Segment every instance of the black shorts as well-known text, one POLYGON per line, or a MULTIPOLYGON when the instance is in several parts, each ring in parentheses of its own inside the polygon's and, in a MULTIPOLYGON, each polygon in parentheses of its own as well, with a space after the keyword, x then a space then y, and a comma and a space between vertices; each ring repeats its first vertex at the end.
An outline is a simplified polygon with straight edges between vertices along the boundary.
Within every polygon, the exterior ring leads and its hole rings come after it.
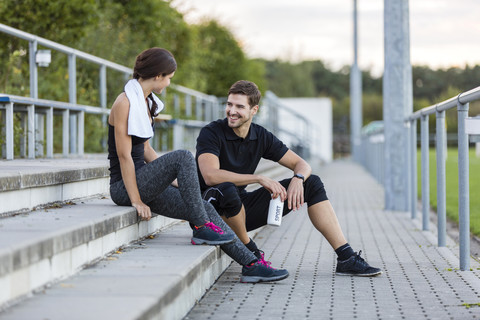
MULTIPOLYGON (((267 224, 268 209, 271 198, 270 192, 263 187, 257 189, 251 192, 239 189, 232 183, 226 182, 206 189, 203 193, 203 198, 211 203, 215 208, 219 214, 228 218, 237 215, 240 211, 242 204, 244 205, 246 216, 246 225, 247 231, 251 231, 267 224)), ((319 177, 315 175, 311 175, 306 181, 304 185, 304 200, 309 207, 317 203, 324 201, 328 199, 323 183, 319 177)), ((290 183, 291 178, 278 181, 287 189, 290 183)), ((285 215, 291 212, 285 202, 283 213, 285 215)))

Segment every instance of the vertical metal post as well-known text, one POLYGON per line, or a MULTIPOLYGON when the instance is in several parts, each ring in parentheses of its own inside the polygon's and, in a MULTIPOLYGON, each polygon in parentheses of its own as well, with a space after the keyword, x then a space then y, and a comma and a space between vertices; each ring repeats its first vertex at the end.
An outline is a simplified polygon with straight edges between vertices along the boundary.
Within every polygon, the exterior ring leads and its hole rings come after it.
POLYGON ((38 98, 38 72, 36 62, 37 42, 38 41, 34 40, 29 42, 29 58, 30 80, 30 97, 36 99, 38 98))
POLYGON ((411 156, 411 200, 412 198, 411 205, 411 219, 415 219, 417 215, 417 198, 418 200, 417 193, 417 120, 411 120, 411 150, 412 148, 411 156))
POLYGON ((384 51, 385 63, 383 79, 383 111, 385 142, 384 164, 385 168, 384 186, 385 190, 385 210, 408 211, 411 207, 411 191, 408 184, 411 179, 406 174, 409 170, 409 134, 404 124, 404 119, 413 112, 412 77, 410 59, 409 14, 408 0, 384 0, 384 51))
MULTIPOLYGON (((2 112, 0 109, 0 118, 2 121, 2 125, 0 125, 0 134, 6 137, 6 116, 2 116, 2 112)), ((6 143, 4 143, 0 145, 1 150, 0 151, 0 157, 6 159, 6 143)))
MULTIPOLYGON (((68 64, 69 86, 69 102, 73 104, 77 103, 76 78, 76 56, 73 54, 68 54, 68 64)), ((75 114, 71 113, 70 116, 69 137, 70 145, 70 153, 78 153, 77 146, 77 139, 76 124, 77 118, 75 114)))
POLYGON ((174 116, 176 117, 180 117, 180 103, 178 94, 175 93, 173 96, 174 112, 174 116))
POLYGON ((190 118, 192 114, 192 101, 191 96, 190 94, 186 94, 185 97, 185 114, 187 118, 190 118))
MULTIPOLYGON (((30 81, 30 97, 34 99, 38 99, 38 72, 36 62, 37 42, 38 41, 34 40, 29 42, 29 59, 30 81)), ((40 156, 44 156, 44 148, 43 144, 44 136, 44 114, 37 114, 34 116, 36 124, 35 126, 36 130, 35 132, 36 150, 36 155, 40 156)))
POLYGON ((430 193, 429 182, 429 138, 428 119, 428 115, 422 115, 421 120, 421 179, 422 187, 421 191, 422 197, 422 230, 429 230, 429 221, 430 203, 429 205, 430 198, 429 191, 430 193))
POLYGON ((35 106, 30 104, 27 108, 28 122, 28 158, 33 159, 35 158, 35 106))
POLYGON ((405 198, 406 204, 405 211, 408 211, 411 207, 411 205, 414 200, 411 196, 412 194, 411 188, 412 188, 411 182, 412 176, 407 173, 411 172, 412 168, 412 164, 409 160, 412 156, 412 149, 410 145, 411 141, 410 136, 410 122, 405 123, 404 121, 404 134, 406 142, 406 146, 405 169, 405 178, 406 182, 405 187, 406 196, 405 198))
POLYGON ((43 157, 44 156, 45 132, 45 114, 41 113, 37 113, 36 115, 35 113, 35 155, 39 157, 43 157))
POLYGON ((102 64, 101 66, 100 64, 99 77, 100 85, 99 89, 100 101, 100 105, 103 109, 107 107, 107 89, 106 70, 106 66, 102 64))
POLYGON ((53 158, 53 107, 49 107, 47 110, 46 121, 46 136, 47 154, 47 158, 53 158))
POLYGON ((207 101, 206 104, 206 116, 205 120, 210 122, 211 121, 213 120, 213 102, 211 101, 207 101))
POLYGON ((357 0, 353 0, 354 7, 353 14, 354 28, 353 32, 354 48, 354 60, 350 72, 350 98, 351 96, 350 105, 351 141, 351 151, 354 160, 358 162, 361 160, 360 155, 361 150, 360 145, 362 121, 362 95, 361 72, 358 67, 358 37, 357 0))
POLYGON ((169 129, 166 125, 165 129, 162 134, 161 145, 161 151, 165 152, 166 151, 168 150, 168 131, 169 129))
POLYGON ((460 257, 460 270, 464 271, 470 269, 470 242, 469 191, 469 148, 468 135, 465 130, 465 119, 468 115, 469 104, 462 104, 458 101, 457 105, 458 111, 458 155, 459 199, 459 223, 460 257))
POLYGON ((62 147, 63 155, 64 157, 68 156, 69 152, 69 131, 70 125, 69 127, 70 117, 70 113, 68 109, 62 112, 62 147))
POLYGON ((6 155, 6 159, 9 160, 13 160, 14 158, 14 121, 13 106, 13 102, 11 102, 6 104, 6 155))
POLYGON ((78 139, 77 132, 77 114, 71 112, 69 118, 69 137, 70 153, 75 154, 79 153, 78 152, 77 137, 78 139))
POLYGON ((436 153, 437 175, 437 205, 438 227, 438 246, 442 247, 446 246, 446 170, 445 157, 446 149, 444 144, 445 134, 445 111, 436 112, 436 153))
POLYGON ((20 155, 21 159, 26 157, 27 146, 27 134, 28 130, 27 125, 27 120, 29 120, 25 117, 28 116, 22 112, 20 115, 21 116, 20 123, 21 128, 22 132, 20 138, 20 146, 19 144, 20 150, 20 155))
MULTIPOLYGON (((102 64, 101 66, 100 64, 99 75, 99 79, 100 85, 99 89, 100 101, 100 107, 104 110, 106 110, 107 106, 107 81, 106 66, 102 64)), ((106 113, 105 112, 102 116, 102 127, 105 129, 107 126, 107 120, 108 118, 106 113)), ((101 142, 102 147, 105 151, 107 147, 107 141, 105 137, 102 137, 101 142)), ((80 132, 78 138, 83 140, 85 138, 80 136, 80 132)), ((79 143, 79 149, 80 147, 80 141, 79 143)), ((80 123, 80 118, 79 121, 80 123)), ((79 127, 80 129, 80 124, 79 127)))
POLYGON ((178 150, 183 148, 183 141, 184 139, 183 134, 184 130, 183 129, 183 125, 178 122, 182 120, 178 120, 174 123, 173 128, 173 150, 178 150))
POLYGON ((200 97, 196 97, 196 105, 195 109, 196 119, 194 120, 202 120, 202 99, 200 97))
POLYGON ((84 154, 84 135, 85 113, 84 111, 80 111, 77 116, 78 120, 78 155, 83 156, 84 154))

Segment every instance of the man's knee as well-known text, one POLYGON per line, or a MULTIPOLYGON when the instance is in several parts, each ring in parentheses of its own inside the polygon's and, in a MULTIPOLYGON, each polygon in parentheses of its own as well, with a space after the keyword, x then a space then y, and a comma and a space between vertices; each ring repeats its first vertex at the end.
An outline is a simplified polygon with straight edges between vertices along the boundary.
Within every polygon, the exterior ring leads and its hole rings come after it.
POLYGON ((324 201, 328 199, 324 185, 319 176, 311 174, 305 182, 305 200, 308 204, 310 206, 316 203, 324 201))
POLYGON ((242 202, 237 188, 234 184, 229 182, 227 182, 211 187, 206 190, 203 195, 204 200, 210 202, 215 208, 219 214, 228 218, 232 217, 238 214, 242 207, 242 202))

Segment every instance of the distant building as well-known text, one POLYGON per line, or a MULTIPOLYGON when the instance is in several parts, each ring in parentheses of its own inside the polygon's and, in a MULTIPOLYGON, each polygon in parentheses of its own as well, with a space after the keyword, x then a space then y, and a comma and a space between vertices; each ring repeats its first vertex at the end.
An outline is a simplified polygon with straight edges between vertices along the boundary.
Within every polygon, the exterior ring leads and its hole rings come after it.
MULTIPOLYGON (((333 148, 332 103, 329 98, 280 98, 281 103, 292 110, 300 114, 310 121, 308 136, 310 137, 310 141, 303 141, 302 144, 309 144, 310 152, 311 157, 327 163, 332 161, 333 157, 333 148)), ((280 128, 288 128, 289 133, 298 130, 304 130, 304 128, 300 128, 293 118, 285 111, 281 110, 279 116, 280 128)), ((291 135, 283 135, 280 133, 278 137, 290 147, 298 143, 298 141, 292 141, 291 135)))

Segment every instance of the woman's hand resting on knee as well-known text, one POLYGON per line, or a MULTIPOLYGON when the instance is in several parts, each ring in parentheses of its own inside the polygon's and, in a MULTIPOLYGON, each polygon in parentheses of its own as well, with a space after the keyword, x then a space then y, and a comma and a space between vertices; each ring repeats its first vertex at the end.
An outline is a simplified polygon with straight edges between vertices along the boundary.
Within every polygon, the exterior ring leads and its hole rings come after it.
POLYGON ((142 202, 136 202, 131 205, 137 210, 138 216, 139 216, 141 220, 147 220, 147 221, 151 219, 151 212, 150 207, 145 204, 142 202))

